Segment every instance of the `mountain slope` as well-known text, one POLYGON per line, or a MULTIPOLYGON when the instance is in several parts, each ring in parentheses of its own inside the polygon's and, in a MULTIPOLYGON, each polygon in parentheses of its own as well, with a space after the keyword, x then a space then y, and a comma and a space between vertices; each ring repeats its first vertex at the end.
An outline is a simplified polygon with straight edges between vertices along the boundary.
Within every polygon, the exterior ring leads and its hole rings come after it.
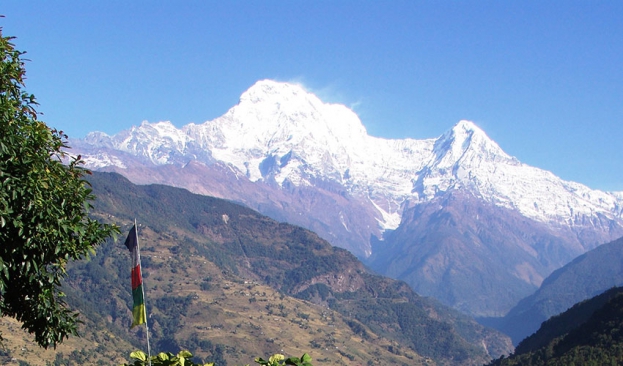
MULTIPOLYGON (((507 154, 472 122, 462 121, 438 138, 423 140, 390 140, 369 136, 356 115, 344 106, 324 103, 297 85, 262 80, 241 95, 239 104, 217 119, 200 124, 190 124, 178 129, 168 122, 145 123, 113 136, 93 132, 83 140, 70 140, 73 153, 82 155, 90 169, 117 172, 140 184, 160 183, 187 188, 195 192, 237 201, 274 218, 311 229, 336 246, 348 249, 360 258, 365 258, 378 272, 402 278, 423 294, 438 296, 445 303, 475 315, 498 316, 509 310, 511 305, 537 287, 543 278, 570 259, 598 245, 623 235, 623 193, 598 192, 576 183, 563 181, 549 172, 523 164, 507 154), (418 224, 408 217, 415 211, 432 211, 446 197, 464 201, 461 206, 491 207, 499 216, 497 229, 487 233, 490 243, 502 242, 507 234, 515 238, 498 250, 491 243, 481 262, 496 271, 478 275, 483 267, 477 260, 453 269, 464 277, 480 276, 483 285, 465 290, 479 298, 489 297, 489 293, 512 292, 488 307, 477 305, 458 290, 443 297, 444 289, 460 287, 438 271, 430 281, 420 275, 437 260, 429 257, 412 258, 410 268, 391 262, 400 243, 391 243, 392 230, 407 232, 418 224), (517 219, 527 222, 524 232, 511 232, 517 219), (517 254, 517 260, 509 262, 502 255, 507 249, 517 254), (404 269, 404 273, 392 273, 394 267, 404 269), (494 264, 508 262, 503 268, 494 264)), ((431 233, 431 246, 462 248, 473 258, 480 256, 462 228, 443 228, 454 240, 444 241, 447 236, 431 233)), ((473 217, 456 216, 456 220, 473 222, 477 231, 486 230, 486 224, 473 217)), ((481 209, 475 208, 456 212, 463 215, 481 209)), ((406 247, 401 256, 410 251, 406 247)))
POLYGON ((523 299, 508 313, 497 327, 512 338, 515 344, 538 329, 539 325, 548 318, 564 311, 574 304, 597 295, 615 286, 623 286, 623 237, 614 241, 600 246, 580 256, 561 268, 555 271, 544 280, 540 288, 533 294, 523 299))
POLYGON ((421 204, 404 211, 402 225, 389 235, 368 261, 371 267, 391 277, 403 280, 411 284, 417 292, 428 294, 447 303, 452 302, 455 307, 466 312, 490 314, 502 314, 524 297, 534 292, 544 277, 551 271, 572 259, 572 253, 579 254, 579 250, 571 252, 565 249, 566 242, 560 236, 543 226, 516 213, 481 201, 469 194, 456 192, 442 195, 427 204, 421 204))
MULTIPOLYGON (((201 298, 202 277, 224 278, 229 282, 246 281, 253 286, 236 286, 237 290, 249 293, 241 298, 249 309, 266 309, 264 317, 284 312, 277 302, 260 295, 264 290, 254 289, 258 286, 269 286, 283 294, 313 303, 341 318, 348 329, 335 329, 341 332, 356 332, 355 339, 368 342, 368 353, 385 344, 408 364, 412 362, 403 357, 416 354, 433 359, 439 364, 478 364, 489 357, 509 352, 510 344, 505 336, 481 326, 474 321, 429 299, 418 296, 404 283, 370 274, 354 256, 345 250, 333 247, 309 231, 283 223, 278 223, 251 210, 222 200, 192 194, 184 190, 163 186, 134 186, 118 175, 96 173, 91 180, 98 201, 96 207, 103 216, 128 222, 134 217, 146 226, 142 230, 158 245, 144 249, 144 256, 150 258, 145 270, 149 275, 148 281, 156 281, 159 288, 180 301, 195 294, 201 298), (218 267, 209 270, 200 264, 207 260, 218 267), (172 281, 188 282, 180 288, 168 285, 172 281)), ((164 318, 164 299, 150 301, 157 308, 153 312, 161 332, 157 341, 163 344, 182 345, 188 342, 183 333, 170 334, 170 315, 164 318)), ((191 301, 182 322, 197 322, 191 314, 209 303, 200 304, 191 301)), ((296 330, 301 328, 295 310, 288 310, 292 316, 285 316, 284 332, 294 320, 296 330)), ((378 357, 360 350, 347 352, 362 362, 378 357)), ((95 291, 95 286, 83 288, 90 282, 78 278, 71 284, 88 292, 95 291)), ((307 344, 297 340, 301 347, 315 347, 326 342, 312 337, 307 344)), ((297 339, 293 336, 280 336, 283 347, 292 347, 286 339, 297 339)), ((255 345, 257 352, 268 353, 268 348, 255 345)), ((120 314, 116 301, 110 312, 120 314)), ((216 295, 211 301, 220 301, 216 295)), ((99 298, 94 294, 94 303, 99 298)))
POLYGON ((515 365, 613 365, 620 364, 623 360, 623 288, 614 288, 602 294, 577 304, 560 315, 555 316, 544 322, 537 332, 520 343, 513 355, 507 359, 502 358, 490 363, 490 365, 508 366, 515 365))

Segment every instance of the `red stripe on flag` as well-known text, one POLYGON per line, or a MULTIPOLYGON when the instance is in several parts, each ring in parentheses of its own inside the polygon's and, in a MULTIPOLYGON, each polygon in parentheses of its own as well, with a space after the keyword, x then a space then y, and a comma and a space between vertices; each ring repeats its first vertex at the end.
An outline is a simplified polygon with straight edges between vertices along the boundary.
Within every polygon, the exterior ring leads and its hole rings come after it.
POLYGON ((141 269, 140 265, 138 265, 131 269, 131 285, 133 290, 140 286, 142 283, 141 269))

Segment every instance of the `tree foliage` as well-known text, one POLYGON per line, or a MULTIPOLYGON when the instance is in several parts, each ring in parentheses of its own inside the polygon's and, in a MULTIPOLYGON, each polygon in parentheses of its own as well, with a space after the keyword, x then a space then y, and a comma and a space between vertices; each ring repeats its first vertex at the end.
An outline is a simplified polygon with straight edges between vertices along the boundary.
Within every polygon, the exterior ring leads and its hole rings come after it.
POLYGON ((17 51, 11 41, 13 37, 5 37, 0 27, 0 315, 13 317, 23 323, 23 327, 35 335, 36 342, 43 347, 55 346, 69 336, 76 334, 77 314, 69 310, 62 299, 63 293, 59 290, 67 262, 88 255, 93 249, 116 231, 115 226, 105 225, 87 216, 91 201, 94 197, 88 185, 82 177, 87 172, 79 166, 83 163, 79 157, 70 158, 67 166, 62 163, 67 136, 38 120, 35 97, 23 91, 25 76, 24 63, 21 58, 23 52, 17 51))

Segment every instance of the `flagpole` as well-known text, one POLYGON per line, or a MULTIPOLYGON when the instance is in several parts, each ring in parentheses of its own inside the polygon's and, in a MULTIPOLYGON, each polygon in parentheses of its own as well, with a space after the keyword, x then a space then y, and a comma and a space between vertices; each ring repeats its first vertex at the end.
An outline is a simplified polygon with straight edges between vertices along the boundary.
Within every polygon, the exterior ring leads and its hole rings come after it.
MULTIPOLYGON (((146 334, 148 354, 149 366, 151 366, 151 354, 149 336, 149 332, 147 310, 145 292, 145 286, 144 279, 142 279, 143 283, 142 289, 145 309, 145 320, 146 334)), ((134 222, 136 238, 138 260, 141 273, 142 273, 142 267, 140 257, 140 248, 138 236, 138 228, 136 218, 135 218, 134 222)))

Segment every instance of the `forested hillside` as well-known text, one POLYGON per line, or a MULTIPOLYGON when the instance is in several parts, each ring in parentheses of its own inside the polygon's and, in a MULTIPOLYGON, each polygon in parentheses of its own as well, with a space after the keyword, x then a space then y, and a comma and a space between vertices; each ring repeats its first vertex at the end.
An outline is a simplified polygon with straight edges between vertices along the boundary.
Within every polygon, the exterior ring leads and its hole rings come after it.
POLYGON ((507 366, 574 365, 620 365, 623 361, 623 288, 618 287, 610 290, 589 300, 577 304, 565 312, 546 321, 537 332, 520 343, 512 356, 508 358, 501 358, 489 364, 493 366, 507 366))

